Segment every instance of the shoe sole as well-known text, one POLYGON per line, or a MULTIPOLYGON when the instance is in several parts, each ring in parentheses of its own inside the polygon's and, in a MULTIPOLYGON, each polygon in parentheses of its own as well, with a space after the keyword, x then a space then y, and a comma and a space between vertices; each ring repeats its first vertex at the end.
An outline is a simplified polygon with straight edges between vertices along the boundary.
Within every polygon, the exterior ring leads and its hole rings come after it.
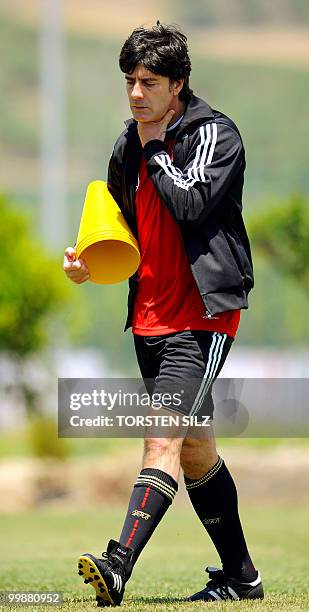
POLYGON ((78 564, 78 574, 84 578, 84 582, 91 585, 95 589, 97 598, 98 605, 103 607, 106 606, 116 606, 116 605, 109 593, 109 591, 105 581, 97 566, 92 559, 86 556, 82 555, 79 559, 78 564))

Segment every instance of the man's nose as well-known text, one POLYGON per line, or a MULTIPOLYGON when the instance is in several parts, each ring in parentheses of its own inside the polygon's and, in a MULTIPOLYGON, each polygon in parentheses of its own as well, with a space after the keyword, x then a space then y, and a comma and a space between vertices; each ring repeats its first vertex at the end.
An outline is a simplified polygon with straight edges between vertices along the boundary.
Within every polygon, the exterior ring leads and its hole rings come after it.
POLYGON ((139 99, 143 98, 143 94, 142 89, 139 83, 137 81, 132 88, 131 97, 134 99, 139 99))

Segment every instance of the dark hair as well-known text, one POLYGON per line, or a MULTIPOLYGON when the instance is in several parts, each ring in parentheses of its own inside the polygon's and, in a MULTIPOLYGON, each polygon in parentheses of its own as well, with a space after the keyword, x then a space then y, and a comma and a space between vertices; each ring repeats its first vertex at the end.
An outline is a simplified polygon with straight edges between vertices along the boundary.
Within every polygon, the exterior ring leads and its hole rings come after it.
POLYGON ((151 28, 140 27, 134 30, 124 44, 121 50, 119 60, 119 65, 122 72, 129 74, 133 72, 137 64, 142 64, 147 70, 160 75, 169 77, 172 82, 180 79, 184 79, 183 87, 179 94, 179 99, 188 102, 193 92, 189 86, 189 77, 191 70, 191 64, 188 52, 186 36, 177 28, 171 25, 163 25, 157 20, 157 24, 151 28))

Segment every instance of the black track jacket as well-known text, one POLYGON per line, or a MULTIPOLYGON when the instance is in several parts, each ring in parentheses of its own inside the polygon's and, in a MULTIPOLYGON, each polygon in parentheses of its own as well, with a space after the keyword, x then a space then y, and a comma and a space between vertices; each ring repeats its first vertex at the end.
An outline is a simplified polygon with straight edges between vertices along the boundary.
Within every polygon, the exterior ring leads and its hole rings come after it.
MULTIPOLYGON (((142 149, 137 130, 137 123, 132 119, 126 122, 126 129, 117 140, 109 163, 108 176, 108 189, 118 204, 138 241, 135 211, 135 194, 137 186, 140 158, 143 153, 147 163, 148 173, 159 195, 179 225, 192 273, 205 306, 205 316, 211 317, 223 311, 248 308, 247 296, 253 285, 253 272, 250 248, 242 216, 242 195, 245 165, 245 152, 239 131, 231 119, 220 112, 212 109, 206 102, 192 95, 176 134, 172 162, 166 151, 164 141, 152 140, 142 149)), ((138 284, 136 272, 129 280, 128 315, 125 330, 132 325, 133 306, 138 284)))

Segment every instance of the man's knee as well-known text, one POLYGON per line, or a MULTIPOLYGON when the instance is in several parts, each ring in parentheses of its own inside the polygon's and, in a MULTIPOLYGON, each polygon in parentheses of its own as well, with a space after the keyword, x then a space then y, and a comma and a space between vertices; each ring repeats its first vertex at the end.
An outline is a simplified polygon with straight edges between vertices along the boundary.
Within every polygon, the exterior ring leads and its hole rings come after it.
POLYGON ((182 449, 191 449, 195 448, 199 445, 205 441, 197 438, 191 437, 186 437, 183 441, 182 449))
POLYGON ((215 440, 210 438, 204 439, 200 439, 197 437, 187 437, 183 440, 182 447, 182 451, 184 454, 189 453, 187 454, 194 453, 204 453, 208 449, 215 448, 215 440))
POLYGON ((205 440, 200 440, 196 438, 192 437, 193 438, 185 438, 182 445, 181 452, 181 463, 190 463, 195 460, 195 457, 202 455, 206 453, 206 445, 205 440))
POLYGON ((192 478, 199 478, 209 470, 217 462, 217 455, 216 446, 214 438, 210 438, 202 440, 193 437, 189 437, 184 439, 181 450, 180 459, 180 463, 183 470, 186 475, 192 478))
POLYGON ((182 439, 176 438, 158 438, 150 437, 144 439, 144 449, 145 455, 149 455, 158 456, 166 454, 175 453, 180 453, 182 443, 182 439))

